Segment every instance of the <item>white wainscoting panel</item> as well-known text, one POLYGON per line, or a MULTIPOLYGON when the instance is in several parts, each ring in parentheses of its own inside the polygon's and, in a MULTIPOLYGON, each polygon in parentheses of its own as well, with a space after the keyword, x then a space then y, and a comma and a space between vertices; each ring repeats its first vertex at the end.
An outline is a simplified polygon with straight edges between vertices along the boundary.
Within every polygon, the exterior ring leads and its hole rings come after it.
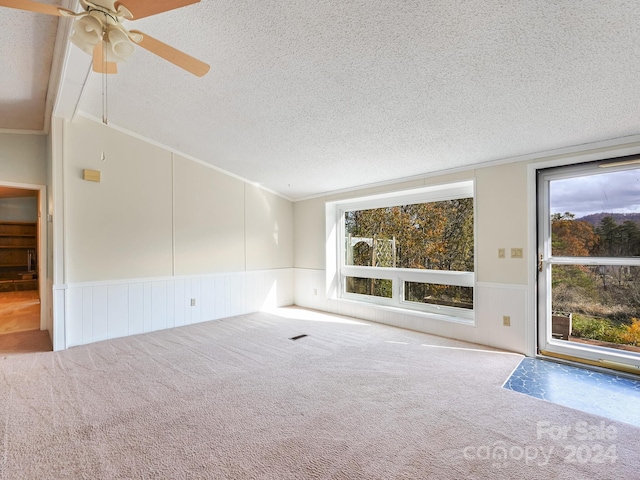
POLYGON ((186 298, 185 279, 177 279, 173 282, 174 284, 174 326, 177 327, 183 326, 186 324, 185 320, 186 316, 185 307, 183 304, 183 299, 186 298))
POLYGON ((524 354, 530 353, 529 342, 533 328, 534 316, 529 304, 527 285, 494 284, 478 282, 475 288, 476 301, 475 310, 475 326, 432 318, 427 314, 414 314, 402 310, 370 305, 365 303, 331 299, 326 297, 326 275, 324 270, 303 269, 295 268, 294 273, 294 294, 295 304, 299 306, 381 323, 494 347, 524 354), (503 326, 503 315, 511 316, 511 327, 503 326))
POLYGON ((127 285, 121 284, 108 286, 107 297, 107 304, 109 307, 107 311, 107 338, 115 338, 129 335, 129 309, 128 290, 127 285))
POLYGON ((293 304, 293 269, 277 269, 273 270, 208 275, 72 284, 54 289, 54 308, 57 324, 65 325, 64 329, 55 328, 54 348, 58 350, 82 344, 229 317, 293 304))
POLYGON ((67 336, 66 333, 69 329, 73 329, 72 334, 74 341, 82 343, 82 294, 76 296, 76 300, 79 296, 79 301, 74 302, 75 315, 72 324, 65 324, 65 313, 67 306, 73 299, 71 294, 63 287, 54 284, 53 289, 53 347, 54 351, 66 349, 67 336))
POLYGON ((108 339, 108 290, 109 286, 104 285, 100 285, 92 288, 92 319, 93 341, 99 341, 108 339))
POLYGON ((127 284, 128 298, 128 326, 127 335, 132 335, 139 334, 144 332, 144 284, 142 283, 127 284))
POLYGON ((151 331, 162 330, 167 328, 167 312, 168 308, 167 281, 158 281, 152 282, 151 289, 151 331))
POLYGON ((52 341, 54 351, 62 350, 66 348, 66 331, 68 327, 65 323, 65 314, 67 306, 66 289, 62 286, 54 285, 52 286, 53 314, 53 328, 52 341))
MULTIPOLYGON (((93 289, 90 287, 84 287, 81 289, 82 293, 82 317, 80 320, 82 327, 82 343, 86 343, 93 342, 93 318, 92 295, 93 289)), ((70 304, 68 308, 74 308, 70 304)), ((76 323, 74 320, 72 323, 76 323)))

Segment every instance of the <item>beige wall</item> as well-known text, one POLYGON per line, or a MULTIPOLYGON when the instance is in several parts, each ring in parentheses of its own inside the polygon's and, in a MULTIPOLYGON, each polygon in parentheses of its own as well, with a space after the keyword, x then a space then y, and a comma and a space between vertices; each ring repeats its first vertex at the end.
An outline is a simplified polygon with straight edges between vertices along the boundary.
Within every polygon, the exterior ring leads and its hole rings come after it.
POLYGON ((46 159, 47 137, 43 135, 13 134, 0 134, 0 181, 18 183, 45 185, 47 181, 46 159))
POLYGON ((476 170, 476 230, 477 280, 481 282, 527 285, 528 271, 527 257, 528 253, 528 228, 529 224, 527 194, 527 163, 513 163, 505 165, 484 168, 476 170), (523 258, 510 258, 511 248, 523 248, 523 258), (506 258, 498 259, 498 248, 506 248, 506 258))
POLYGON ((243 205, 244 183, 198 163, 176 156, 174 163, 175 193, 175 244, 176 274, 181 275, 241 271, 245 270, 244 247, 244 210, 243 205))
POLYGON ((201 275, 262 269, 289 268, 293 267, 293 206, 290 202, 209 167, 90 120, 79 117, 73 122, 65 124, 64 149, 65 201, 65 252, 68 283, 163 277, 175 275, 201 275), (83 181, 82 169, 101 170, 101 183, 83 181))
POLYGON ((318 198, 294 203, 294 266, 297 268, 312 269, 316 269, 320 270, 325 269, 325 243, 326 239, 325 228, 325 204, 326 198, 318 198))
POLYGON ((268 269, 289 268, 293 266, 293 204, 285 199, 252 185, 245 184, 246 261, 246 268, 251 271, 268 269))
POLYGON ((314 269, 325 269, 325 202, 417 187, 471 179, 476 179, 476 264, 478 281, 482 282, 527 285, 527 266, 526 262, 528 234, 527 179, 527 166, 524 162, 490 167, 453 174, 429 177, 425 179, 344 193, 294 203, 295 247, 294 264, 295 268, 314 269), (498 259, 497 252, 499 248, 506 248, 508 254, 511 248, 524 248, 524 259, 498 259))
POLYGON ((94 122, 79 117, 76 124, 66 124, 64 141, 65 159, 65 231, 67 274, 67 282, 76 282, 144 277, 168 276, 172 274, 172 204, 171 153, 94 122), (100 170, 101 183, 83 181, 83 169, 100 170))

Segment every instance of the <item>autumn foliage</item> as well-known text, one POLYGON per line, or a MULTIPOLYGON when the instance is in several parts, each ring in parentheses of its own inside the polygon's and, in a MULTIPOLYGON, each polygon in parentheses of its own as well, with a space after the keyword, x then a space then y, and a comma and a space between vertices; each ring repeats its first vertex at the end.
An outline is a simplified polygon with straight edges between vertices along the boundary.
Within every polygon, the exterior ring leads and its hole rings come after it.
POLYGON ((596 234, 592 225, 587 222, 574 219, 574 215, 569 212, 564 214, 556 214, 552 216, 552 256, 574 256, 579 257, 588 256, 597 251, 600 244, 600 237, 596 234))
MULTIPOLYGON (((459 199, 345 212, 347 263, 351 265, 473 272, 474 266, 473 198, 459 199)), ((473 308, 473 288, 467 287, 405 282, 405 300, 456 306, 464 308, 473 308)), ((347 291, 383 297, 391 297, 391 282, 386 280, 347 278, 347 291)))
MULTIPOLYGON (((640 339, 640 267, 629 265, 588 265, 567 264, 552 266, 552 307, 554 311, 569 312, 580 315, 581 320, 574 325, 574 335, 604 341, 639 346, 640 339)), ((615 258, 640 256, 640 228, 635 222, 627 221, 619 224, 610 216, 604 216, 596 227, 587 221, 577 220, 572 213, 553 214, 551 220, 552 242, 552 256, 557 257, 611 257, 615 258)))
MULTIPOLYGON (((346 233, 350 236, 385 241, 395 240, 396 252, 396 267, 401 268, 465 271, 474 271, 473 200, 469 198, 391 207, 345 212, 346 233)), ((354 246, 353 265, 371 266, 371 253, 369 245, 354 246)))

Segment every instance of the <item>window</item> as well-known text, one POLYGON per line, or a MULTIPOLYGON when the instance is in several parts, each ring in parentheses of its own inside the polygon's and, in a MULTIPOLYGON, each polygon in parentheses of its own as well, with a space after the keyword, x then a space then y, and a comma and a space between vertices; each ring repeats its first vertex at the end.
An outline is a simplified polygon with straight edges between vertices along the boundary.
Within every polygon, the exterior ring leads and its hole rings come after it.
POLYGON ((474 211, 473 182, 468 181, 328 204, 328 226, 335 232, 336 250, 329 248, 327 258, 334 263, 336 297, 431 313, 453 320, 469 322, 473 320, 474 290, 474 211))

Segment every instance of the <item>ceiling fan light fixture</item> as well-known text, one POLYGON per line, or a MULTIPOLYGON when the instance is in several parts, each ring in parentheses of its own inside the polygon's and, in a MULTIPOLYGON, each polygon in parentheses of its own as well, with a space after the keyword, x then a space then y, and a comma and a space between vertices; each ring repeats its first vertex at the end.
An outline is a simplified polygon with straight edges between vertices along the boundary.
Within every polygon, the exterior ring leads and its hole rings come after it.
POLYGON ((132 55, 135 49, 127 34, 117 27, 112 27, 108 29, 106 37, 109 48, 107 50, 107 61, 122 62, 126 61, 128 57, 132 55))
POLYGON ((105 42, 104 60, 108 62, 125 62, 128 57, 132 55, 135 49, 134 45, 129 36, 127 31, 118 23, 113 22, 112 18, 97 11, 93 11, 75 21, 73 34, 70 39, 72 43, 88 54, 92 55, 95 47, 101 42, 105 42))
POLYGON ((102 34, 103 28, 102 24, 98 19, 91 15, 87 15, 77 19, 74 23, 74 30, 72 36, 70 37, 70 41, 86 53, 91 55, 95 46, 102 40, 102 34))

